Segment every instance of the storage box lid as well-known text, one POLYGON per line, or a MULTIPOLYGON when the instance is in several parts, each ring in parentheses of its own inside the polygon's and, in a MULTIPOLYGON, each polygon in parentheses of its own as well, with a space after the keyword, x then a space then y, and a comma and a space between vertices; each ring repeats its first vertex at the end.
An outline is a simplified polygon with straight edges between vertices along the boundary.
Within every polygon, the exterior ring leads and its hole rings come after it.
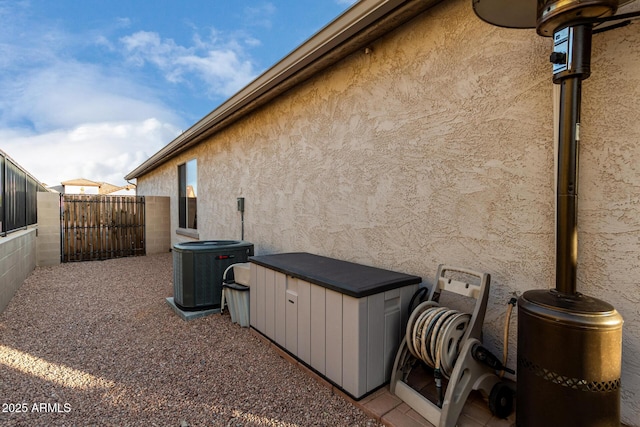
POLYGON ((249 261, 280 272, 353 297, 359 298, 398 288, 409 285, 418 284, 422 281, 421 277, 330 258, 312 254, 297 252, 249 257, 249 261))

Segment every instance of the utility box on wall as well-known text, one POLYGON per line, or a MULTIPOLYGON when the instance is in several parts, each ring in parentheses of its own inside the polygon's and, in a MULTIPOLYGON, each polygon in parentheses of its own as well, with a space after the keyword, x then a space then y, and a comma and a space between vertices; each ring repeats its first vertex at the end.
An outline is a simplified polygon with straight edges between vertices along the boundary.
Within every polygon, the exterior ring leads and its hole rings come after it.
POLYGON ((422 279, 418 277, 305 253, 290 253, 251 257, 251 272, 250 322, 251 326, 318 373, 356 399, 360 399, 387 382, 390 378, 394 357, 402 337, 408 316, 407 309, 410 300, 422 279))

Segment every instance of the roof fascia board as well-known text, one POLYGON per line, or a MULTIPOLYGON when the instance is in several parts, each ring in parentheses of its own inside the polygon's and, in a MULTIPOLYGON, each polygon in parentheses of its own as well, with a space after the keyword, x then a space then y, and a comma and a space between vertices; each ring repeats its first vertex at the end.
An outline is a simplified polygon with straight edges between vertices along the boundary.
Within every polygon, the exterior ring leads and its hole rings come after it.
MULTIPOLYGON (((221 129, 221 124, 228 125, 230 120, 237 120, 240 116, 237 112, 248 113, 248 107, 255 108, 269 101, 273 97, 257 102, 264 94, 273 93, 273 89, 283 85, 294 76, 309 67, 358 34, 395 11, 411 4, 409 18, 394 21, 394 25, 404 22, 442 0, 361 0, 354 5, 333 21, 324 27, 306 41, 210 113, 189 128, 131 172, 125 176, 126 180, 134 179, 152 170, 221 129)), ((353 49, 321 67, 313 70, 312 75, 331 65, 351 53, 353 49)), ((300 81, 295 81, 284 89, 272 95, 277 96, 300 81)), ((374 39, 383 35, 374 31, 369 38, 374 39)), ((394 28, 386 28, 385 33, 394 28)))
POLYGON ((70 186, 89 186, 98 187, 104 183, 97 182, 90 180, 82 178, 78 178, 80 179, 74 179, 61 182, 61 185, 70 186))

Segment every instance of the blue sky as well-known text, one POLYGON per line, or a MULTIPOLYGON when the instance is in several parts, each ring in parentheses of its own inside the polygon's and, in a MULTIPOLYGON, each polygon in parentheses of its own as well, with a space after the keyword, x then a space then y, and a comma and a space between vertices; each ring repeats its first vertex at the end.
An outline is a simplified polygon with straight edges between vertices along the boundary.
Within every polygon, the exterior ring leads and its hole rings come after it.
POLYGON ((0 148, 37 178, 48 185, 79 177, 123 185, 125 175, 280 59, 353 4, 355 0, 153 0, 0 0, 0 148))

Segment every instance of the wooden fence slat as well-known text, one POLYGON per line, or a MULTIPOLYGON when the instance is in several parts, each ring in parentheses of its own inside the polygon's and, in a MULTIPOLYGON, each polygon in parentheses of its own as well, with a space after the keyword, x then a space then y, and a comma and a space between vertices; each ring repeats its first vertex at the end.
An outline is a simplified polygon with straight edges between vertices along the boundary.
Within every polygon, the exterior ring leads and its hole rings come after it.
MULTIPOLYGON (((76 255, 77 241, 78 237, 76 233, 72 233, 70 244, 71 242, 70 259, 71 261, 75 261, 76 255)), ((73 230, 77 229, 77 203, 72 203, 70 206, 73 210, 72 214, 70 218, 70 223, 73 230)))
POLYGON ((144 228, 144 197, 132 196, 72 195, 63 195, 61 204, 62 256, 63 262, 107 259, 128 256, 145 255, 144 228))
POLYGON ((104 200, 102 197, 98 202, 98 223, 99 229, 98 233, 99 239, 99 247, 98 249, 100 253, 100 259, 107 259, 104 255, 105 246, 104 235, 105 235, 104 228, 105 223, 104 219, 103 206, 104 200))
POLYGON ((98 231, 97 218, 96 216, 98 204, 98 198, 93 198, 90 206, 91 210, 91 225, 90 223, 91 231, 91 260, 95 260, 99 259, 99 254, 97 250, 98 244, 98 231))
POLYGON ((71 203, 67 203, 66 211, 67 217, 67 221, 66 221, 68 237, 67 238, 67 254, 66 252, 67 261, 70 261, 70 259, 74 246, 72 241, 76 239, 75 234, 70 232, 72 228, 72 219, 73 221, 72 210, 73 206, 71 203))
POLYGON ((68 262, 69 244, 69 235, 70 237, 69 228, 69 220, 70 216, 69 211, 69 203, 64 201, 63 198, 61 205, 63 210, 62 217, 62 228, 63 234, 62 232, 63 246, 63 262, 68 262))

